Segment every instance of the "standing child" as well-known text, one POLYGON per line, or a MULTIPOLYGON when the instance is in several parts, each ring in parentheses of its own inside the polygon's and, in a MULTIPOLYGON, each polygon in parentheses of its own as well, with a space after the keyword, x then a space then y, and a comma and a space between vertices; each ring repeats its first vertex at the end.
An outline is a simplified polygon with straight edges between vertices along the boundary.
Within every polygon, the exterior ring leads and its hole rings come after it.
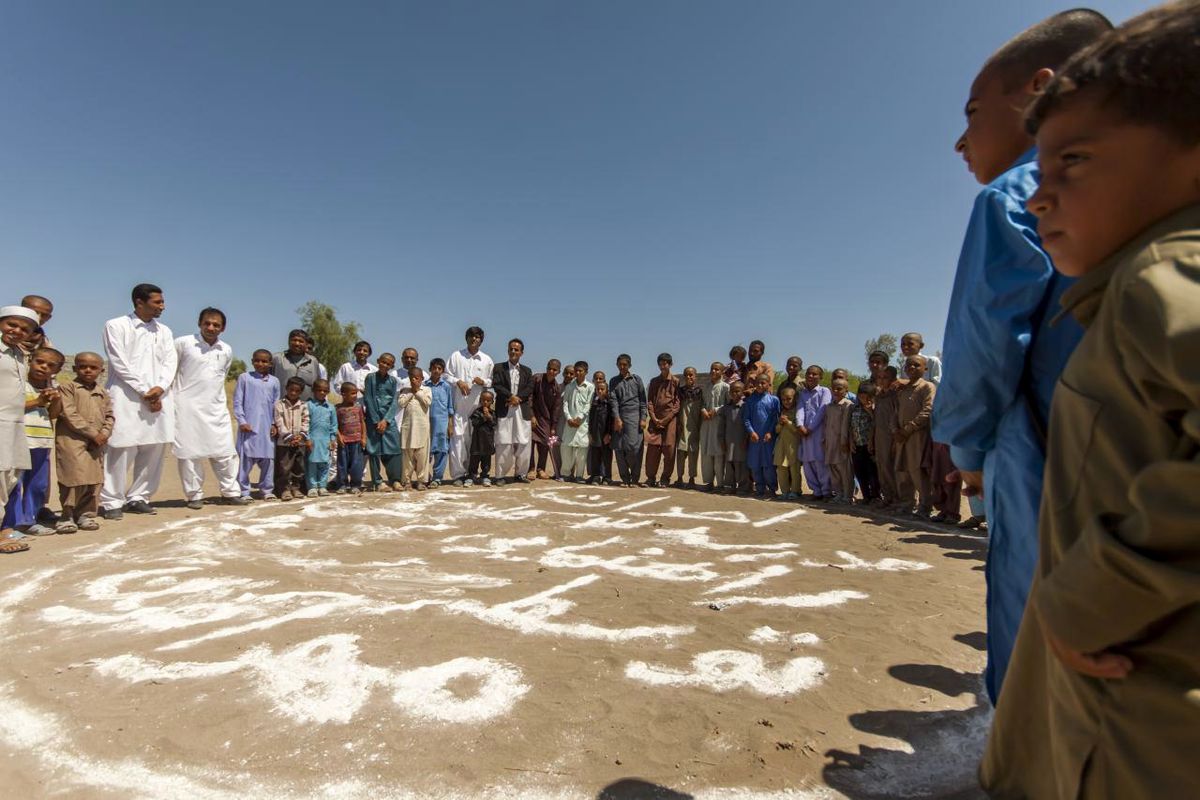
POLYGON ((353 381, 344 381, 340 388, 340 402, 336 408, 338 456, 337 461, 338 475, 337 480, 339 493, 349 492, 355 495, 361 495, 364 466, 364 446, 366 438, 366 421, 364 407, 359 401, 359 394, 357 386, 353 381))
POLYGON ((683 373, 683 384, 679 387, 680 407, 678 418, 678 433, 676 445, 677 462, 675 487, 680 488, 695 488, 700 452, 700 435, 701 413, 703 406, 703 392, 697 384, 698 373, 695 367, 688 366, 683 373), (686 462, 688 479, 684 484, 685 462, 686 462))
POLYGON ((746 367, 746 361, 747 353, 746 348, 740 345, 735 345, 730 349, 729 354, 730 361, 725 365, 723 365, 723 378, 726 383, 730 385, 735 381, 742 380, 746 367))
POLYGON ((609 383, 609 401, 613 435, 612 442, 622 486, 629 488, 640 484, 644 440, 643 433, 648 422, 646 392, 642 379, 631 371, 631 357, 623 352, 616 359, 618 374, 609 383))
POLYGON ((929 438, 929 422, 936 389, 932 383, 924 379, 926 360, 924 356, 912 355, 905 359, 905 373, 909 380, 897 391, 897 418, 893 438, 900 451, 897 455, 899 492, 903 512, 912 513, 913 495, 917 495, 918 502, 916 516, 928 517, 930 509, 930 474, 925 464, 925 454, 929 438))
POLYGON ((25 391, 25 434, 30 456, 31 467, 22 473, 20 481, 10 492, 1 527, 15 529, 27 535, 53 535, 57 529, 37 522, 39 515, 46 503, 50 489, 51 451, 54 441, 53 421, 61 411, 60 394, 55 377, 63 366, 64 356, 53 348, 39 347, 30 353, 25 391))
POLYGON ((800 438, 797 431, 796 389, 790 386, 784 386, 779 393, 781 407, 776 429, 776 442, 774 452, 774 462, 780 491, 786 501, 795 501, 800 499, 802 492, 802 465, 799 458, 800 438))
POLYGON ((401 443, 397 422, 397 379, 391 372, 395 365, 395 357, 389 353, 384 353, 377 360, 378 370, 366 377, 364 391, 364 406, 367 424, 367 451, 369 459, 372 490, 378 492, 389 492, 401 488, 403 479, 401 443))
POLYGON ((611 428, 611 413, 608 401, 608 386, 605 373, 598 370, 593 377, 595 389, 593 401, 588 413, 588 434, 589 438, 588 459, 588 484, 612 485, 612 466, 613 456, 611 428))
POLYGON ((496 416, 494 409, 494 396, 491 391, 485 390, 480 397, 480 406, 471 414, 472 434, 468 473, 463 485, 470 486, 476 479, 483 486, 491 486, 491 481, 489 475, 492 459, 495 453, 496 416))
POLYGON ((874 443, 874 417, 876 390, 872 383, 860 383, 858 387, 858 403, 851 408, 849 417, 850 431, 851 456, 854 475, 862 492, 862 503, 867 504, 874 503, 879 493, 878 473, 873 455, 874 443))
POLYGON ((312 397, 307 403, 309 422, 308 434, 306 446, 308 453, 306 471, 307 497, 313 497, 328 495, 327 486, 330 458, 336 447, 338 429, 336 409, 328 402, 329 382, 325 379, 317 379, 312 386, 312 397))
POLYGON ((44 347, 54 349, 53 344, 46 333, 44 327, 52 317, 54 309, 53 304, 48 298, 38 295, 30 295, 23 296, 20 305, 36 313, 39 321, 36 328, 19 346, 26 354, 31 355, 34 350, 44 347))
POLYGON ((547 363, 545 372, 534 376, 532 403, 532 436, 534 445, 536 477, 540 479, 548 479, 552 475, 546 471, 548 458, 550 462, 551 473, 557 475, 560 470, 560 465, 554 461, 554 448, 558 441, 557 432, 558 421, 562 414, 561 387, 556 380, 561 368, 561 361, 552 358, 547 363))
POLYGON ((1166 4, 1134 18, 1067 62, 1035 101, 1026 119, 1037 140, 1041 184, 1028 203, 1056 269, 1078 280, 1062 294, 1061 304, 1086 330, 1057 384, 1050 413, 1036 571, 980 773, 983 786, 992 797, 1173 798, 1195 796, 1200 772, 1200 464, 1200 81, 1200 2, 1166 4))
POLYGON ((838 378, 831 381, 831 391, 832 399, 825 412, 824 451, 826 466, 829 471, 834 501, 843 504, 853 503, 854 487, 854 478, 851 459, 852 447, 850 432, 849 413, 854 404, 848 397, 848 382, 844 379, 838 378))
POLYGON ((405 475, 413 489, 424 490, 428 484, 430 433, 430 411, 432 403, 432 392, 424 383, 424 372, 415 366, 409 370, 408 383, 398 394, 398 405, 403 415, 401 426, 401 442, 403 453, 405 475))
MULTIPOLYGON (((564 480, 562 453, 563 443, 566 425, 566 416, 560 411, 556 424, 556 442, 553 446, 552 458, 556 470, 553 479, 560 481, 564 480)), ((574 365, 568 362, 563 371, 560 389, 560 397, 565 395, 567 387, 574 383, 576 374, 574 365)))
POLYGON ((234 417, 238 425, 235 447, 239 461, 238 480, 242 498, 249 498, 251 490, 250 472, 254 465, 258 467, 259 487, 263 500, 273 497, 275 445, 274 409, 282 394, 278 380, 271 372, 272 356, 269 350, 259 349, 252 354, 252 371, 244 373, 237 378, 233 398, 234 417))
POLYGON ((305 477, 305 462, 309 422, 307 402, 300 399, 308 388, 302 378, 294 376, 287 380, 283 398, 275 403, 274 426, 276 432, 275 485, 280 500, 288 501, 302 496, 302 488, 305 477))
POLYGON ((873 434, 873 454, 879 478, 880 499, 877 505, 884 508, 900 508, 900 496, 897 477, 897 455, 899 451, 894 442, 893 432, 897 426, 896 419, 898 414, 897 393, 899 388, 898 373, 895 367, 884 364, 875 376, 876 388, 873 434))
MULTIPOLYGON (((35 329, 38 319, 36 312, 20 306, 0 307, 0 509, 6 506, 10 492, 18 485, 22 472, 30 468, 30 455, 25 433, 25 387, 27 376, 26 357, 20 346, 35 329)), ((0 526, 0 554, 9 554, 29 550, 29 544, 20 540, 21 535, 8 527, 0 526)))
POLYGON ((83 352, 75 356, 73 369, 76 376, 72 382, 60 386, 61 408, 55 430, 55 457, 62 513, 57 524, 57 532, 61 534, 96 530, 100 527, 96 519, 99 507, 99 493, 103 478, 103 450, 113 429, 114 417, 107 391, 96 382, 103 371, 103 360, 97 353, 83 352))
POLYGON ((790 356, 785 363, 785 373, 776 376, 776 385, 775 392, 777 396, 781 396, 783 390, 787 388, 792 388, 798 394, 803 386, 803 380, 801 376, 801 372, 803 368, 803 360, 798 356, 790 356))
POLYGON ((450 449, 450 439, 453 434, 454 388, 451 383, 443 378, 446 363, 440 358, 433 358, 429 364, 429 378, 424 384, 430 391, 430 443, 429 447, 432 460, 432 470, 428 483, 429 488, 439 488, 444 477, 446 465, 450 449))
POLYGON ((564 433, 561 447, 562 457, 562 474, 565 480, 573 482, 582 481, 585 475, 590 438, 588 433, 590 412, 595 391, 595 385, 587 381, 588 364, 584 361, 577 361, 574 367, 575 379, 564 390, 563 403, 564 433))
POLYGON ((725 482, 724 493, 735 494, 749 494, 750 478, 746 465, 747 445, 747 436, 743 418, 743 396, 744 384, 739 380, 735 380, 729 387, 729 400, 719 410, 718 422, 719 426, 718 434, 725 458, 724 472, 725 482))
POLYGON ((805 477, 815 500, 822 501, 832 497, 833 491, 829 470, 826 465, 824 441, 826 408, 833 399, 829 389, 819 384, 824 375, 823 368, 813 364, 806 370, 803 389, 800 394, 798 405, 797 430, 801 438, 799 455, 804 467, 805 477))
POLYGON ((679 381, 671 372, 673 361, 670 353, 661 353, 657 361, 661 373, 651 380, 647 392, 648 423, 644 435, 646 450, 645 467, 648 487, 668 486, 674 466, 678 416, 680 406, 679 381), (658 474, 660 459, 663 465, 661 481, 658 474))
POLYGON ((720 490, 724 485, 724 469, 726 458, 720 439, 719 424, 720 409, 729 401, 729 384, 724 381, 724 365, 717 360, 710 364, 709 385, 702 387, 702 401, 700 431, 701 475, 707 491, 720 490))
POLYGON ((754 379, 754 392, 745 402, 743 410, 743 421, 749 439, 747 463, 755 485, 756 497, 774 500, 777 487, 774 454, 775 445, 774 434, 779 419, 780 401, 771 391, 771 375, 761 371, 754 379))

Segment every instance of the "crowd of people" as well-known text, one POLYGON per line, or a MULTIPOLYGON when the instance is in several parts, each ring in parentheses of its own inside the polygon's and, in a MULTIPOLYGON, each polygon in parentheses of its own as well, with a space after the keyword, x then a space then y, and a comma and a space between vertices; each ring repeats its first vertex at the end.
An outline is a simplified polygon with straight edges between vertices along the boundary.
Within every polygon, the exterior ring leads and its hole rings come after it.
POLYGON ((839 503, 858 501, 952 522, 958 514, 960 478, 972 502, 971 525, 988 518, 988 694, 997 710, 980 777, 995 797, 1178 797, 1200 782, 1195 756, 1200 747, 1200 122, 1200 1, 1183 0, 1148 11, 1117 28, 1095 10, 1075 9, 1041 21, 1005 44, 979 69, 966 104, 967 129, 955 146, 984 188, 977 198, 960 257, 944 340, 946 376, 917 333, 904 336, 902 375, 883 352, 869 355, 869 379, 856 385, 793 356, 777 375, 758 341, 709 366, 707 379, 663 353, 648 386, 619 355, 614 375, 554 359, 536 376, 522 361, 524 343, 509 339, 506 360, 493 365, 479 327, 466 330, 466 348, 420 367, 415 349, 376 357, 364 341, 330 383, 304 330, 293 331, 286 352, 257 351, 234 391, 235 438, 223 389, 232 354, 220 339, 226 317, 214 307, 199 312, 199 333, 177 339, 157 320, 165 304, 158 286, 135 286, 133 313, 107 323, 102 355, 78 353, 71 383, 55 382, 65 357, 45 337, 53 306, 37 295, 0 311, 0 502, 6 503, 2 552, 28 549, 20 534, 84 531, 127 513, 150 513, 167 446, 173 443, 189 507, 202 506, 203 461, 209 460, 227 503, 251 503, 253 471, 264 499, 438 486, 445 478, 460 486, 548 479, 642 485, 673 485, 796 501, 805 482, 813 498, 839 503), (52 448, 56 453, 62 511, 54 528, 43 523, 52 448))
MULTIPOLYGON (((847 370, 834 370, 826 387, 823 368, 792 355, 778 374, 766 359, 764 342, 731 348, 729 361, 712 361, 703 380, 692 365, 676 375, 670 353, 658 355, 658 374, 647 383, 632 371, 631 356, 620 354, 612 377, 582 361, 550 360, 538 374, 522 363, 524 344, 518 337, 507 341, 507 359, 497 365, 483 349, 484 331, 476 325, 465 330, 465 348, 421 366, 414 348, 373 356, 372 345, 360 340, 331 382, 306 330, 292 330, 284 351, 256 350, 232 390, 232 425, 225 388, 234 354, 221 338, 228 320, 220 309, 201 309, 196 333, 176 338, 159 319, 165 308, 164 292, 156 285, 140 284, 132 289, 133 312, 105 323, 103 354, 82 351, 74 356, 72 381, 58 380, 66 358, 48 339, 44 325, 54 313, 50 299, 34 294, 0 312, 11 370, 7 390, 14 475, 4 501, 4 545, 9 553, 27 549, 26 536, 73 533, 131 514, 150 514, 169 445, 174 450, 187 507, 202 509, 206 461, 227 504, 436 488, 447 482, 459 488, 547 480, 611 485, 685 488, 788 501, 801 500, 806 482, 811 499, 845 505, 856 501, 895 512, 928 516, 934 495, 929 425, 941 362, 921 353, 924 338, 916 332, 901 337, 904 378, 882 350, 869 354, 870 379, 851 389, 847 370), (56 518, 48 507, 53 449, 63 512, 56 518)), ((937 521, 958 522, 958 492, 943 491, 937 521)))

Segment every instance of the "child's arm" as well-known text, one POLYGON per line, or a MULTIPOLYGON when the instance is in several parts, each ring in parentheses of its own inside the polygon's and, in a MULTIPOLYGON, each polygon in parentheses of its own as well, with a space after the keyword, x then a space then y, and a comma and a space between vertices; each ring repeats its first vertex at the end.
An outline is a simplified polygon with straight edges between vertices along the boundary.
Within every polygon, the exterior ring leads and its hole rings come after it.
POLYGON ((281 406, 280 401, 276 401, 274 405, 273 428, 279 438, 285 441, 290 437, 290 431, 285 422, 281 406))
POLYGON ((428 412, 432 403, 432 392, 426 387, 421 387, 416 393, 416 398, 423 411, 428 412))
POLYGON ((309 432, 310 420, 310 416, 307 404, 303 404, 301 407, 301 422, 298 434, 303 437, 307 438, 309 432))
POLYGON ((910 433, 929 427, 934 400, 935 392, 935 387, 931 383, 923 387, 919 398, 921 405, 920 410, 914 418, 907 426, 910 433))

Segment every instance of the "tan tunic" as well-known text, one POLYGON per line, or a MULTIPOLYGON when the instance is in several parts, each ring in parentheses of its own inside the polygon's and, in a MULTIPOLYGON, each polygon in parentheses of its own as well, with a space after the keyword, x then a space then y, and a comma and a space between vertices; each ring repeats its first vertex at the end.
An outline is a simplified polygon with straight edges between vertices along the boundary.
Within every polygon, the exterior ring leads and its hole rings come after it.
POLYGON ((1192 797, 1200 784, 1200 666, 1200 206, 1187 209, 1155 226, 1065 292, 1061 303, 1085 326, 1087 332, 1066 367, 1054 394, 1040 523, 1040 560, 981 771, 984 786, 997 797, 1134 799, 1192 797), (1067 669, 1047 650, 1043 625, 1071 648, 1084 652, 1113 649, 1130 656, 1135 668, 1124 680, 1096 680, 1067 669))
POLYGON ((429 411, 432 401, 432 394, 430 388, 423 386, 415 394, 409 385, 398 392, 398 405, 403 415, 400 434, 402 450, 427 448, 430 440, 430 420, 429 411))
POLYGON ((849 444, 850 440, 849 417, 849 412, 853 404, 848 398, 844 398, 839 402, 832 402, 826 407, 824 424, 825 428, 823 441, 826 464, 850 460, 849 444))
POLYGON ((55 435, 55 453, 58 482, 62 486, 83 486, 101 484, 103 480, 103 449, 92 444, 92 437, 102 433, 111 434, 115 425, 111 401, 105 388, 98 383, 90 390, 76 380, 58 385, 61 401, 61 410, 57 420, 55 435))
POLYGON ((644 436, 645 444, 669 447, 675 447, 678 430, 678 414, 680 409, 679 380, 673 376, 666 379, 658 376, 651 380, 647 392, 647 399, 649 422, 644 436))
POLYGON ((701 410, 704 404, 703 393, 697 385, 694 397, 686 397, 686 388, 681 385, 679 389, 680 405, 676 446, 679 451, 698 451, 700 447, 700 438, 701 410))

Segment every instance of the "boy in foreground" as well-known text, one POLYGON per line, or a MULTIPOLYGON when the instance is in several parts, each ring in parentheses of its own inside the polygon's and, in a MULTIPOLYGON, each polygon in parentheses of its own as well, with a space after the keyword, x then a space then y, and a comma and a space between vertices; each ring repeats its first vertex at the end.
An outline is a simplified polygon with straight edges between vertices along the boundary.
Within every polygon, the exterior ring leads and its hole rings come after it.
POLYGON ((1046 422, 1055 383, 1083 331, 1071 318, 1050 324, 1061 294, 1071 280, 1055 272, 1050 259, 1040 246, 1036 219, 1025 204, 1038 185, 1035 143, 1023 126, 1022 111, 1068 58, 1112 29, 1106 17, 1086 9, 1075 9, 1049 17, 1014 37, 988 59, 971 85, 965 111, 968 126, 955 147, 983 189, 976 198, 959 259, 943 342, 945 369, 932 415, 932 440, 949 445, 951 460, 973 492, 983 491, 990 531, 987 561, 987 691, 993 703, 997 701, 1035 566, 1037 517, 1042 488, 1046 422))
POLYGON ((1193 0, 1155 9, 1134 19, 1069 61, 1031 108, 1028 124, 1037 137, 1042 182, 1028 203, 1057 269, 1079 280, 1063 294, 1062 307, 1087 329, 1058 382, 1051 413, 1038 568, 982 769, 983 786, 996 797, 1069 798, 1161 798, 1190 796, 1200 780, 1200 706, 1195 699, 1200 682, 1200 534, 1200 167, 1200 4, 1193 0))

